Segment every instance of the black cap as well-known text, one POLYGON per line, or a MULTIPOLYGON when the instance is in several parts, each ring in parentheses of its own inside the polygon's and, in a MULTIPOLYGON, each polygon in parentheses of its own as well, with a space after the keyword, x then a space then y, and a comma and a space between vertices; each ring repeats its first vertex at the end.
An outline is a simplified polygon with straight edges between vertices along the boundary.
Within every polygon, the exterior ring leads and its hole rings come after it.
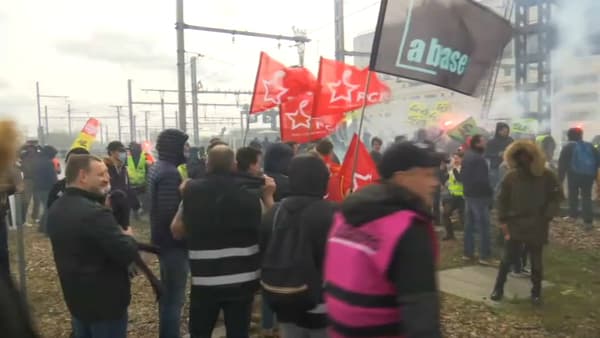
POLYGON ((422 143, 402 142, 394 144, 384 152, 382 159, 379 165, 379 171, 382 179, 390 179, 397 171, 406 171, 415 168, 426 168, 439 167, 443 159, 443 155, 434 151, 430 144, 422 143))
POLYGON ((109 143, 107 147, 107 150, 109 153, 115 151, 123 152, 127 150, 126 149, 122 142, 118 141, 113 141, 109 143))

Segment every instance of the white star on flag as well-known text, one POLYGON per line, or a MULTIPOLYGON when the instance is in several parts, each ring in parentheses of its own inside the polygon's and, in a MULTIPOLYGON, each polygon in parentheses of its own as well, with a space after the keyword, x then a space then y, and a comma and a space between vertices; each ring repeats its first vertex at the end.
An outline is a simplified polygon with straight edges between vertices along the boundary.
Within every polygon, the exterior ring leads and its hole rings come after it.
POLYGON ((353 92, 361 86, 350 82, 350 78, 352 75, 352 70, 346 69, 342 75, 342 79, 336 82, 328 83, 327 85, 332 94, 330 100, 330 104, 338 101, 344 101, 349 103, 353 101, 352 98, 353 92), (346 95, 337 95, 337 89, 343 85, 347 90, 346 95))
POLYGON ((306 108, 309 104, 309 99, 305 99, 300 102, 297 110, 293 113, 286 113, 286 116, 292 121, 292 125, 291 130, 294 130, 302 126, 308 129, 310 128, 310 125, 312 117, 304 112, 304 108, 306 108), (298 117, 298 115, 300 115, 305 118, 304 121, 306 122, 298 123, 294 117, 298 117))
POLYGON ((359 188, 358 181, 368 182, 372 181, 372 174, 363 175, 359 173, 355 173, 354 175, 353 184, 353 190, 355 191, 359 188))
POLYGON ((286 74, 284 70, 279 70, 274 73, 271 80, 263 80, 263 85, 265 89, 264 101, 267 102, 269 101, 279 106, 282 102, 282 96, 288 92, 288 88, 283 87, 283 79, 286 74), (277 93, 273 97, 271 94, 271 89, 275 89, 272 91, 277 93))

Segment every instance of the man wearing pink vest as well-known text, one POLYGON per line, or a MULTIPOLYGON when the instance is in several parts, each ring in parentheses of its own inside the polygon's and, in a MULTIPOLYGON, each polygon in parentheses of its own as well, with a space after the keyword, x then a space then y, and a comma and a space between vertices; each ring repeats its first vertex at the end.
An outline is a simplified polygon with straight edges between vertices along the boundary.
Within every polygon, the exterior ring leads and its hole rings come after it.
POLYGON ((385 152, 379 165, 381 182, 364 188, 351 195, 343 202, 340 213, 336 215, 328 240, 325 267, 326 293, 326 304, 330 322, 330 337, 381 337, 434 338, 441 337, 439 313, 439 298, 435 272, 435 264, 438 249, 430 213, 434 194, 439 184, 437 172, 441 157, 425 145, 403 142, 392 146, 385 152))

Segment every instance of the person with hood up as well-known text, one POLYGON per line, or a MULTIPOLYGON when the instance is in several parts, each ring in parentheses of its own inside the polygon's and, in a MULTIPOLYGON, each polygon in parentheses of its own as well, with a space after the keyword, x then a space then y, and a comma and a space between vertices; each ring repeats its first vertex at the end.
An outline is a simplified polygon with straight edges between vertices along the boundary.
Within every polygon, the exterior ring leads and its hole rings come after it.
POLYGON ((160 266, 160 276, 163 284, 164 292, 159 302, 159 338, 180 338, 180 328, 181 310, 184 302, 186 282, 189 270, 188 259, 184 241, 174 239, 170 229, 171 222, 176 214, 181 200, 179 189, 182 179, 176 167, 185 162, 184 149, 188 136, 183 131, 175 129, 166 129, 159 134, 156 144, 156 148, 158 152, 158 161, 149 169, 148 188, 150 207, 151 239, 152 243, 160 248, 159 262, 160 266))
POLYGON ((579 128, 570 128, 567 133, 569 143, 564 146, 560 153, 558 167, 558 175, 561 183, 567 178, 569 210, 569 215, 565 220, 574 221, 579 217, 579 197, 581 194, 581 215, 583 219, 585 229, 590 231, 593 227, 593 215, 592 192, 594 181, 598 173, 598 168, 600 164, 600 154, 596 148, 590 143, 583 140, 583 130, 579 128))
POLYGON ((494 137, 488 141, 485 153, 485 157, 489 162, 489 167, 490 171, 489 174, 492 187, 495 188, 500 180, 498 169, 503 160, 503 154, 506 149, 514 140, 509 136, 510 128, 508 124, 499 121, 496 125, 496 129, 494 137))
POLYGON ((547 242, 550 221, 558 215, 562 196, 560 184, 555 174, 545 167, 545 158, 540 148, 533 141, 521 140, 512 144, 505 152, 505 160, 508 164, 510 169, 500 185, 500 190, 497 202, 498 217, 505 235, 505 252, 501 263, 493 293, 490 298, 495 301, 502 299, 504 294, 504 285, 511 266, 517 257, 521 255, 523 242, 531 258, 532 302, 536 305, 541 304, 541 286, 543 275, 542 255, 543 245, 547 242))
POLYGON ((39 202, 34 205, 34 209, 32 212, 34 220, 38 218, 39 213, 39 209, 38 205, 44 205, 44 210, 40 221, 39 232, 45 232, 45 220, 44 220, 46 213, 45 202, 47 201, 49 193, 53 186, 58 180, 53 161, 58 151, 53 146, 44 146, 41 151, 34 164, 33 187, 34 185, 34 200, 39 202))
POLYGON ((342 203, 341 213, 336 214, 327 244, 325 265, 326 305, 330 326, 330 337, 441 337, 439 306, 439 294, 436 281, 436 263, 438 248, 432 221, 431 211, 434 193, 439 184, 437 170, 442 157, 421 144, 404 142, 390 146, 385 152, 379 167, 381 182, 366 187, 352 194, 342 203))
POLYGON ((275 202, 277 202, 289 195, 289 180, 287 173, 290 162, 294 155, 293 150, 285 144, 281 143, 273 144, 266 150, 264 158, 264 170, 266 175, 274 179, 277 186, 277 189, 274 196, 275 202))
POLYGON ((487 163, 483 156, 485 151, 486 143, 485 139, 480 135, 474 135, 470 140, 470 146, 464 156, 461 175, 462 177, 465 200, 464 258, 463 259, 472 261, 475 257, 475 226, 481 237, 479 251, 479 263, 483 265, 494 265, 491 261, 490 208, 493 196, 493 189, 490 183, 490 178, 487 163))
MULTIPOLYGON (((268 250, 273 228, 284 226, 289 226, 288 221, 295 222, 305 230, 306 238, 297 240, 306 240, 311 250, 315 268, 319 273, 320 285, 324 285, 322 275, 327 237, 333 220, 335 205, 323 199, 327 192, 329 172, 325 164, 317 156, 310 154, 303 154, 292 159, 289 168, 290 195, 273 207, 263 218, 261 230, 261 251, 268 250), (279 216, 274 220, 276 212, 279 216), (283 223, 277 224, 277 220, 283 223), (281 217, 285 213, 285 218, 281 217)), ((283 338, 297 338, 308 337, 313 338, 328 337, 326 332, 327 320, 326 313, 315 311, 304 312, 290 308, 276 313, 283 338)), ((323 303, 322 290, 320 293, 321 303, 323 303)))

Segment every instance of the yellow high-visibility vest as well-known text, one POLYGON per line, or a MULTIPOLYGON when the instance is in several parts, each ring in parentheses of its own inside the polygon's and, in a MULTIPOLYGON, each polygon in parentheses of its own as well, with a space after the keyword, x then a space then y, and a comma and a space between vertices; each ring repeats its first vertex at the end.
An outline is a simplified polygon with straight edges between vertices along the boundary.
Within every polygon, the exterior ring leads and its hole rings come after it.
POLYGON ((179 172, 182 179, 183 180, 187 179, 188 177, 187 165, 186 164, 182 164, 177 167, 178 172, 179 172))
POLYGON ((451 170, 449 174, 448 189, 451 195, 454 196, 460 196, 460 197, 464 196, 464 191, 463 184, 457 181, 453 170, 451 170))
POLYGON ((146 157, 144 151, 140 155, 139 160, 137 165, 135 165, 132 155, 128 155, 127 162, 127 170, 129 178, 131 184, 136 185, 141 185, 145 184, 146 176, 146 157))

